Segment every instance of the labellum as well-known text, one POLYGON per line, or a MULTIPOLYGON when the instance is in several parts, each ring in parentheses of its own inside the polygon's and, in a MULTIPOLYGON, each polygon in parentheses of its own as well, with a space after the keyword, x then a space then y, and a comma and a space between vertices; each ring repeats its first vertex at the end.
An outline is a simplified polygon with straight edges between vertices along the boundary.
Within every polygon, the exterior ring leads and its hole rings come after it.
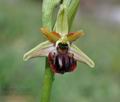
POLYGON ((48 56, 49 62, 49 63, 51 67, 54 72, 61 73, 62 74, 66 72, 70 72, 74 70, 76 67, 77 62, 74 58, 74 54, 70 53, 69 51, 68 44, 60 43, 59 43, 56 49, 56 52, 50 52, 48 56))

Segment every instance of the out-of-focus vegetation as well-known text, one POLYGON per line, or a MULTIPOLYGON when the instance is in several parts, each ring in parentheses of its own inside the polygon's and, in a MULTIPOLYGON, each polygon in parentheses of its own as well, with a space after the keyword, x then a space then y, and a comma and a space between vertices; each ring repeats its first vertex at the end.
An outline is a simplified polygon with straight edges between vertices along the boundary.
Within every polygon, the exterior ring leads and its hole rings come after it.
MULTIPOLYGON (((111 102, 120 102, 120 78, 119 80, 120 74, 120 38, 120 24, 117 20, 117 25, 108 15, 106 20, 106 13, 102 13, 102 10, 99 10, 95 4, 99 7, 103 6, 103 5, 107 4, 106 8, 107 10, 117 6, 117 8, 120 8, 120 2, 111 4, 112 0, 105 3, 102 0, 101 3, 97 3, 93 0, 91 5, 88 1, 90 0, 81 0, 81 7, 77 15, 72 27, 72 31, 77 31, 75 30, 83 29, 86 35, 75 42, 81 49, 95 61, 96 65, 95 69, 91 69, 87 66, 83 64, 78 64, 78 67, 76 71, 72 73, 68 73, 61 75, 56 74, 55 80, 53 85, 52 96, 51 102, 111 102), (89 7, 89 10, 85 9, 89 7)), ((40 94, 42 84, 42 80, 44 71, 44 58, 39 58, 35 59, 25 62, 22 59, 24 53, 39 43, 45 40, 41 33, 38 31, 41 26, 41 4, 40 0, 0 0, 0 102, 38 102, 40 94)))

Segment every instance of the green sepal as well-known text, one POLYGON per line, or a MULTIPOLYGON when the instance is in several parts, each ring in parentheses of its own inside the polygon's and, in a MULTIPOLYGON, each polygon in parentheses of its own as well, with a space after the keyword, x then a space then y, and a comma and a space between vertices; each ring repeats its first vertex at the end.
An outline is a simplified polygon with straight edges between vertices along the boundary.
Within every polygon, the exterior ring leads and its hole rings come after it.
POLYGON ((88 65, 92 68, 96 67, 95 66, 95 63, 83 52, 75 45, 73 43, 70 48, 70 52, 74 54, 74 57, 77 61, 82 62, 88 65))
POLYGON ((26 61, 32 58, 37 57, 44 56, 48 56, 49 52, 53 50, 55 50, 55 48, 51 42, 47 41, 46 41, 44 42, 43 42, 38 45, 26 53, 24 55, 23 60, 26 61))
POLYGON ((68 23, 68 18, 67 9, 65 5, 61 5, 58 13, 56 22, 54 27, 54 31, 58 33, 62 36, 64 36, 68 34, 68 28, 69 30, 68 23))

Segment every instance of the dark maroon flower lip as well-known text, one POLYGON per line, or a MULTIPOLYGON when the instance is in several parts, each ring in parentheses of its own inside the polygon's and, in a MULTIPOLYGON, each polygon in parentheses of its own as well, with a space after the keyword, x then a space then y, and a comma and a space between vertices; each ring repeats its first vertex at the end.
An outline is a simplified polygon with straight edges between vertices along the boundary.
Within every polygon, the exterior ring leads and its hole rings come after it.
POLYGON ((71 56, 70 57, 68 53, 66 54, 62 54, 59 52, 56 53, 50 52, 48 56, 49 63, 53 72, 56 73, 58 73, 63 74, 67 72, 71 72, 75 70, 77 65, 77 61, 71 56))

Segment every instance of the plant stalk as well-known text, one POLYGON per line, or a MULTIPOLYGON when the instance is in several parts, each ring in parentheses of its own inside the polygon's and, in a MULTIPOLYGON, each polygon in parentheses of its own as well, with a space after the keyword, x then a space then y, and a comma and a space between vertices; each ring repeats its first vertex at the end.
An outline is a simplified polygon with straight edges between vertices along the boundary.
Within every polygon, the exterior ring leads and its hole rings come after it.
MULTIPOLYGON (((42 89, 40 102, 50 102, 51 91, 54 78, 54 74, 51 69, 48 63, 48 58, 46 58, 45 73, 44 72, 43 84, 42 89)), ((53 22, 52 17, 55 6, 59 3, 60 0, 43 0, 42 9, 42 23, 43 27, 47 27, 51 32, 52 30, 52 24, 53 22)))
POLYGON ((43 84, 41 96, 41 101, 39 102, 49 102, 50 100, 51 93, 52 85, 54 78, 54 73, 52 72, 48 63, 48 59, 46 57, 46 64, 45 68, 46 66, 45 70, 43 82, 43 84))

